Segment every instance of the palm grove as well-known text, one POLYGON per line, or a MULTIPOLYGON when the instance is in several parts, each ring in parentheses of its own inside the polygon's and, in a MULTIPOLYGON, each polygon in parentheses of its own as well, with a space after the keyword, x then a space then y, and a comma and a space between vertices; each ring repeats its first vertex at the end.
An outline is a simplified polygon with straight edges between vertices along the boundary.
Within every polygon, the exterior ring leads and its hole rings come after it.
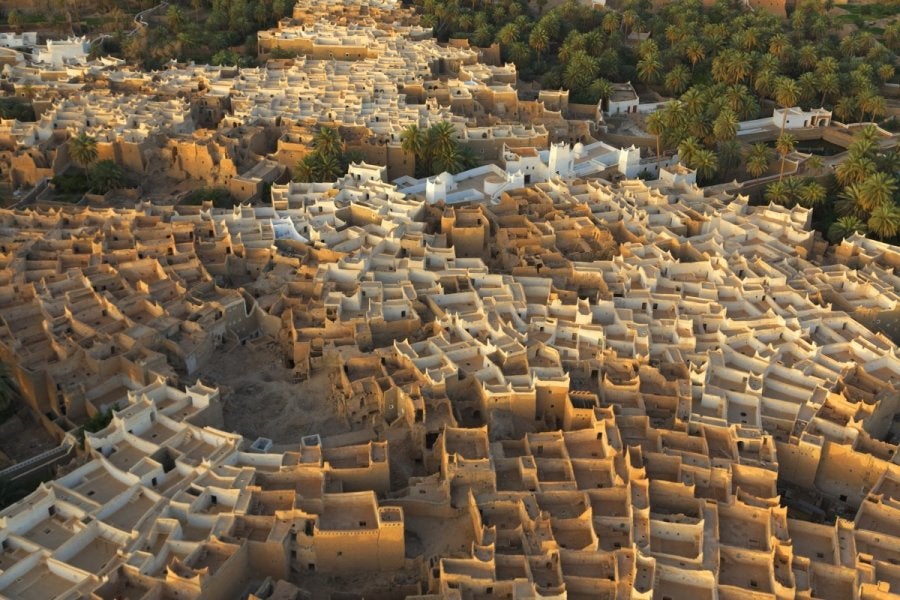
MULTIPOLYGON (((471 148, 460 144, 453 124, 447 121, 441 121, 427 128, 412 124, 406 127, 401 134, 401 148, 415 159, 415 177, 425 177, 445 171, 455 173, 477 166, 478 161, 471 148)), ((337 128, 322 125, 315 132, 312 143, 313 150, 298 163, 294 170, 294 179, 298 181, 334 181, 346 172, 350 162, 362 160, 362 155, 348 149, 337 128)))
MULTIPOLYGON (((426 24, 433 26, 439 38, 463 37, 478 45, 500 42, 505 59, 515 63, 523 79, 539 80, 543 88, 569 88, 572 102, 595 103, 609 99, 615 81, 634 81, 677 99, 646 118, 645 129, 656 138, 657 154, 676 149, 686 164, 696 169, 701 183, 779 174, 767 197, 776 202, 817 207, 816 224, 836 237, 844 226, 865 230, 885 239, 897 235, 896 165, 898 152, 877 153, 874 141, 864 160, 858 148, 851 157, 854 163, 864 162, 866 177, 877 176, 882 203, 865 201, 853 212, 837 201, 849 193, 866 195, 876 184, 826 176, 813 159, 814 178, 785 177, 786 158, 796 148, 797 140, 783 129, 772 149, 764 144, 744 145, 736 139, 738 122, 771 114, 772 107, 827 107, 843 122, 882 120, 888 105, 879 90, 884 83, 895 81, 896 52, 900 49, 900 20, 896 19, 880 32, 863 29, 841 36, 842 21, 833 15, 831 1, 801 0, 786 20, 762 11, 750 11, 740 2, 721 0, 705 9, 700 0, 677 0, 655 9, 649 0, 625 0, 617 10, 592 8, 570 0, 540 15, 523 0, 423 0, 419 2, 426 24), (640 44, 628 38, 631 33, 650 33, 640 44)), ((894 15, 900 10, 898 0, 891 0, 878 9, 894 15)), ((537 0, 538 12, 546 5, 546 0, 537 0)))

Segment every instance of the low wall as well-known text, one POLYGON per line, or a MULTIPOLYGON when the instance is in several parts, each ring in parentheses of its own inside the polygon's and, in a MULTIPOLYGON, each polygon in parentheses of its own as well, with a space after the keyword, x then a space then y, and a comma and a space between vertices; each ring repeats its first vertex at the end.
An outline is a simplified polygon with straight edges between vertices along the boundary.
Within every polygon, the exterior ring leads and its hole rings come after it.
POLYGON ((468 513, 465 508, 454 508, 445 503, 435 503, 426 501, 404 498, 394 498, 380 501, 379 506, 394 506, 401 507, 404 512, 404 517, 412 516, 417 517, 448 518, 455 518, 463 516, 468 513))
POLYGON ((605 142, 613 146, 627 148, 633 145, 637 147, 649 148, 655 151, 656 145, 656 138, 653 136, 637 136, 621 134, 605 133, 598 136, 599 141, 605 142))

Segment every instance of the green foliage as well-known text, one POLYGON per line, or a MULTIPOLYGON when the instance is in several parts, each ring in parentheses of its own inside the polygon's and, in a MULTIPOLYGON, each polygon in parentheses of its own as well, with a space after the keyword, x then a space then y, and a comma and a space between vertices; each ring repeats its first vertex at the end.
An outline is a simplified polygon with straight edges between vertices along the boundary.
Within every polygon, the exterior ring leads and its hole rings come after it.
POLYGON ((81 429, 86 432, 94 433, 103 429, 108 426, 112 419, 113 415, 113 411, 118 409, 118 405, 114 405, 112 409, 108 409, 97 413, 93 416, 87 419, 81 429))
POLYGON ((96 161, 98 155, 97 144, 95 139, 83 132, 77 136, 71 138, 67 141, 69 156, 76 165, 83 167, 87 167, 96 161))
POLYGON ((833 243, 838 243, 843 239, 851 235, 855 232, 866 233, 866 224, 857 217, 852 215, 840 217, 829 226, 827 232, 828 237, 833 243))
POLYGON ((90 183, 86 172, 81 169, 77 169, 55 176, 51 179, 51 183, 58 194, 71 195, 76 194, 81 195, 90 190, 90 183))
POLYGON ((232 208, 236 203, 230 192, 224 188, 201 187, 190 192, 179 203, 183 205, 198 206, 202 205, 204 201, 211 201, 214 208, 232 208))
POLYGON ((771 157, 769 149, 764 143, 758 143, 753 145, 745 155, 745 169, 750 176, 755 177, 760 177, 767 171, 771 157))
POLYGON ((31 122, 35 121, 35 113, 31 104, 12 98, 0 98, 0 118, 7 119, 15 119, 24 122, 31 122))
MULTIPOLYGON (((205 11, 199 10, 204 3, 199 0, 192 0, 190 6, 170 4, 159 24, 140 30, 136 35, 122 38, 121 56, 148 69, 158 69, 171 59, 226 65, 249 66, 256 62, 256 31, 274 27, 279 19, 289 15, 291 4, 285 0, 213 0, 205 11), (198 13, 206 18, 195 19, 198 13)), ((129 21, 118 23, 114 32, 119 34, 132 27, 129 21)))
POLYGON ((308 182, 333 182, 346 173, 351 162, 358 162, 363 159, 362 155, 356 151, 348 150, 338 130, 332 127, 322 126, 316 131, 313 141, 313 151, 298 162, 294 170, 294 180, 308 182))
POLYGON ((900 182, 896 179, 900 169, 900 152, 896 148, 884 150, 879 147, 880 135, 874 126, 867 126, 856 133, 845 160, 839 164, 835 171, 835 187, 829 195, 835 219, 821 223, 831 241, 837 242, 854 231, 870 234, 895 243, 900 235, 900 182))
POLYGON ((450 122, 444 121, 431 126, 428 130, 423 130, 414 124, 408 127, 401 133, 401 145, 404 150, 414 155, 416 159, 416 177, 426 177, 446 171, 454 174, 475 167, 479 162, 469 146, 461 146, 456 138, 455 128, 450 122))
MULTIPOLYGON (((499 0, 493 3, 464 0, 414 0, 427 23, 443 42, 452 32, 480 46, 499 41, 505 59, 515 62, 523 80, 539 80, 544 88, 567 87, 572 102, 593 103, 602 98, 593 83, 599 76, 612 81, 640 81, 659 92, 671 94, 698 93, 703 109, 688 116, 685 132, 665 135, 663 141, 670 148, 691 134, 712 149, 716 141, 708 133, 728 89, 733 88, 728 104, 740 120, 757 117, 762 100, 774 100, 780 105, 833 108, 840 120, 878 119, 886 115, 886 101, 877 92, 881 83, 895 77, 895 54, 900 48, 900 20, 888 25, 880 36, 864 31, 842 38, 839 20, 828 12, 827 4, 816 0, 798 0, 789 20, 780 19, 764 11, 752 11, 738 2, 719 2, 709 7, 693 0, 677 0, 663 4, 626 0, 617 9, 597 9, 569 0, 547 11, 536 12, 525 0, 499 0), (637 49, 626 38, 631 32, 649 32, 652 36, 637 49)), ((869 20, 897 13, 897 2, 846 6, 842 7, 869 20)))
POLYGON ((112 190, 121 188, 124 184, 124 172, 121 166, 111 160, 102 160, 92 165, 88 173, 88 181, 90 182, 91 190, 99 194, 104 194, 112 190))
POLYGON ((209 62, 214 65, 229 66, 247 66, 247 61, 244 56, 241 55, 234 50, 227 47, 226 49, 220 50, 213 54, 209 62))

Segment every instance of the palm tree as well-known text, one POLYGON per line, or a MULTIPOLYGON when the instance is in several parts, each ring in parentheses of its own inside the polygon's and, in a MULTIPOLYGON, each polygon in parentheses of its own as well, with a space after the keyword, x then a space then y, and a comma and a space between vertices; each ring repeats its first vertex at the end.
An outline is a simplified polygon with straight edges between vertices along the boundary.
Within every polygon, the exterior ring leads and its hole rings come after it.
POLYGON ((557 57, 560 63, 565 64, 571 60, 577 52, 584 52, 584 43, 581 35, 576 31, 571 31, 563 41, 557 53, 557 57))
POLYGON ((672 141, 680 142, 687 124, 688 118, 687 112, 684 103, 678 99, 667 104, 662 110, 662 119, 665 125, 663 133, 667 140, 672 141))
POLYGON ((777 33, 769 40, 769 52, 773 55, 779 58, 779 60, 783 60, 785 52, 790 49, 790 41, 784 33, 777 33))
POLYGON ((723 46, 727 37, 728 31, 727 26, 723 23, 708 23, 703 27, 702 34, 702 38, 709 41, 709 47, 714 50, 723 46))
POLYGON ((649 84, 656 81, 662 68, 662 63, 657 52, 652 52, 645 55, 639 60, 636 67, 639 79, 644 83, 649 84))
POLYGON ((687 89, 691 81, 691 75, 687 68, 682 64, 678 64, 665 76, 665 86, 668 91, 673 94, 681 94, 687 89))
POLYGON ((548 49, 550 42, 550 38, 546 29, 538 24, 532 31, 529 37, 529 44, 540 57, 548 49))
POLYGON ((836 213, 848 216, 861 216, 867 214, 863 208, 865 201, 860 184, 853 183, 844 188, 839 196, 835 205, 836 213))
POLYGON ((293 180, 300 182, 311 182, 315 179, 313 154, 309 154, 298 162, 293 171, 293 180))
POLYGON ((567 63, 563 72, 563 82, 567 88, 577 93, 589 86, 592 81, 596 79, 599 71, 599 65, 597 59, 578 49, 572 53, 567 63))
POLYGON ((757 61, 756 68, 757 72, 767 71, 774 76, 780 74, 782 67, 781 61, 775 56, 771 54, 764 54, 759 57, 757 61))
POLYGON ((507 23, 497 32, 496 40, 503 45, 509 45, 518 40, 519 34, 519 30, 515 23, 507 23))
POLYGON ((832 97, 838 94, 840 90, 840 82, 836 73, 827 73, 826 74, 818 76, 817 82, 818 90, 822 93, 821 104, 824 104, 828 97, 832 97))
POLYGON ((775 72, 767 69, 758 70, 754 83, 754 90, 761 96, 767 97, 771 95, 774 89, 777 78, 775 72))
POLYGON ((679 144, 678 151, 681 161, 686 165, 690 166, 701 149, 701 146, 696 138, 692 137, 688 137, 679 144))
POLYGON ((665 36, 670 46, 674 46, 683 40, 686 34, 682 29, 673 23, 668 25, 665 30, 665 36))
POLYGON ((735 32, 735 37, 738 44, 745 52, 756 50, 759 44, 759 33, 756 27, 751 27, 735 32))
POLYGON ((814 180, 809 179, 800 190, 799 195, 800 203, 807 208, 813 208, 823 203, 827 196, 826 188, 814 180))
MULTIPOLYGON (((590 92, 592 96, 597 98, 599 102, 602 102, 609 99, 614 91, 612 82, 604 78, 599 78, 592 83, 590 87, 590 92)), ((601 103, 601 108, 604 106, 601 103)))
POLYGON ((867 152, 873 150, 877 144, 881 139, 881 135, 876 126, 872 124, 867 124, 854 135, 854 140, 851 146, 851 150, 858 147, 862 147, 863 144, 867 145, 865 149, 867 152))
POLYGON ((662 115, 658 110, 648 115, 645 120, 645 126, 648 132, 655 136, 656 142, 656 146, 657 168, 660 168, 661 155, 660 150, 660 138, 664 127, 662 115))
POLYGON ((805 166, 807 170, 817 172, 824 168, 824 162, 821 156, 817 155, 811 155, 805 162, 805 166))
POLYGON ((896 52, 900 50, 900 21, 896 21, 896 20, 886 26, 884 32, 884 40, 887 47, 896 52))
POLYGON ((893 195, 897 190, 897 180, 889 174, 884 172, 876 172, 866 178, 861 185, 861 190, 865 199, 865 207, 868 212, 873 212, 876 207, 893 203, 893 195))
POLYGON ((621 21, 626 34, 627 34, 632 27, 638 23, 638 17, 637 13, 633 10, 630 9, 623 12, 622 15, 621 21))
POLYGON ((689 123, 688 130, 689 135, 696 138, 704 143, 712 143, 712 125, 705 114, 700 116, 696 117, 689 123))
POLYGON ((122 187, 124 183, 124 173, 121 167, 112 160, 103 160, 98 162, 91 168, 90 177, 92 188, 97 193, 102 194, 122 187))
POLYGON ((343 174, 338 156, 329 154, 320 154, 316 163, 316 180, 319 181, 333 182, 343 174))
POLYGON ((166 13, 166 19, 168 28, 173 32, 176 33, 180 32, 185 23, 184 15, 182 9, 176 5, 170 5, 166 13))
POLYGON ((715 138, 719 141, 725 141, 733 139, 737 135, 738 120, 732 109, 726 108, 719 113, 713 124, 713 131, 715 138))
POLYGON ((583 49, 590 55, 595 56, 599 55, 603 51, 605 44, 605 39, 598 29, 594 29, 589 31, 582 36, 583 49))
POLYGON ((659 47, 655 40, 651 38, 648 38, 640 43, 638 51, 638 56, 641 58, 651 55, 659 55, 659 47))
POLYGON ((818 89, 818 80, 816 76, 813 72, 806 72, 801 74, 797 81, 800 92, 800 100, 803 102, 810 102, 815 96, 818 89))
POLYGON ((731 74, 731 79, 727 82, 734 84, 740 83, 752 74, 752 65, 751 56, 744 52, 735 52, 729 57, 728 64, 728 68, 731 74))
POLYGON ((749 89, 744 84, 737 84, 728 87, 725 93, 725 97, 727 104, 739 119, 745 119, 756 113, 758 106, 755 99, 750 93, 749 89))
POLYGON ((316 132, 313 139, 313 145, 317 152, 324 156, 326 155, 330 156, 337 157, 343 152, 343 141, 337 129, 327 126, 320 126, 316 132))
POLYGON ((781 128, 782 135, 786 124, 787 110, 796 105, 800 92, 798 84, 792 79, 785 76, 777 77, 774 88, 774 94, 777 104, 781 105, 783 111, 783 116, 781 128))
POLYGON ((456 131, 452 123, 448 121, 441 121, 430 127, 426 137, 428 146, 435 157, 439 156, 443 154, 449 154, 457 148, 456 131))
POLYGON ((514 42, 507 47, 509 48, 506 52, 509 56, 509 60, 518 65, 527 65, 531 60, 531 48, 525 42, 514 42))
POLYGON ((839 62, 833 56, 822 56, 815 65, 816 72, 820 77, 825 74, 836 74, 839 70, 839 62))
POLYGON ((892 203, 886 203, 878 206, 873 210, 867 224, 870 231, 882 239, 887 239, 892 238, 900 232, 900 209, 892 203))
POLYGON ((790 192, 791 191, 786 181, 779 180, 768 185, 765 191, 765 199, 769 202, 786 206, 791 202, 792 198, 790 192))
POLYGON ((728 49, 718 54, 713 60, 712 68, 711 72, 714 79, 722 84, 731 81, 731 68, 729 58, 730 55, 728 49))
POLYGON ((798 64, 799 64, 801 68, 810 69, 817 67, 819 60, 819 54, 814 45, 812 44, 805 44, 799 48, 797 55, 798 64))
POLYGON ((757 143, 752 146, 745 157, 745 168, 746 172, 755 178, 757 178, 764 174, 768 169, 770 158, 770 152, 768 147, 763 143, 757 143))
POLYGON ((612 11, 608 11, 604 16, 602 22, 602 27, 604 31, 608 34, 612 34, 614 31, 618 30, 620 26, 619 13, 612 11))
POLYGON ((883 115, 887 109, 886 101, 884 97, 874 93, 868 93, 859 98, 859 104, 862 111, 871 113, 870 121, 874 122, 877 116, 883 115))
POLYGON ((720 169, 723 171, 723 175, 730 175, 735 168, 740 164, 741 158, 741 144, 735 139, 731 139, 717 145, 717 150, 720 169))
POLYGON ((847 159, 840 163, 835 170, 835 175, 838 182, 842 185, 846 186, 855 183, 861 182, 877 169, 873 160, 862 154, 855 154, 852 150, 847 159))
POLYGON ((876 155, 876 159, 877 166, 879 170, 889 173, 900 173, 900 149, 895 148, 876 155))
POLYGON ((70 157, 76 164, 83 168, 86 168, 96 161, 98 155, 97 144, 95 139, 82 132, 78 136, 69 139, 67 144, 70 157))
POLYGON ((828 237, 832 242, 836 243, 845 238, 851 235, 855 232, 865 233, 866 229, 866 225, 857 216, 848 215, 839 218, 828 227, 828 237))
POLYGON ((403 151, 414 156, 418 160, 422 159, 426 144, 426 133, 416 124, 411 124, 405 128, 401 133, 401 147, 403 151))
POLYGON ((692 87, 685 92, 681 97, 681 101, 688 120, 694 120, 701 115, 705 106, 705 99, 702 92, 696 87, 692 87))
POLYGON ((793 135, 783 132, 776 141, 776 151, 781 157, 781 162, 779 180, 783 178, 787 155, 794 151, 796 144, 796 139, 793 135))
POLYGON ((705 49, 701 41, 697 39, 690 40, 685 47, 685 55, 691 64, 692 71, 697 63, 705 59, 706 53, 705 49))
POLYGON ((718 168, 718 159, 715 153, 711 150, 703 148, 697 151, 694 155, 690 167, 696 169, 698 177, 704 181, 708 181, 715 175, 718 168))
POLYGON ((461 145, 458 147, 461 160, 461 166, 462 170, 471 169, 477 167, 481 161, 480 160, 472 146, 468 145, 461 145))
POLYGON ((464 158, 458 148, 455 146, 444 152, 437 153, 434 160, 435 171, 442 172, 446 171, 452 174, 456 173, 462 170, 464 166, 464 158))
POLYGON ((840 97, 834 107, 834 114, 843 122, 847 122, 852 119, 852 115, 856 112, 858 104, 855 98, 847 95, 840 97))

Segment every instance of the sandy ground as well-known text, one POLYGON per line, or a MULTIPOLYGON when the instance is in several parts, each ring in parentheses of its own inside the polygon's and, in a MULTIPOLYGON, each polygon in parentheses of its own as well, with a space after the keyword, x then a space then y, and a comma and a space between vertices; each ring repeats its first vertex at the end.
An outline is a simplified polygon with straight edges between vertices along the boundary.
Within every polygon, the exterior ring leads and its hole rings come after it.
POLYGON ((643 117, 638 115, 616 115, 606 118, 606 122, 610 132, 615 134, 645 137, 650 135, 643 128, 643 117))
POLYGON ((290 581, 306 593, 300 597, 315 600, 355 598, 378 600, 403 600, 407 595, 417 593, 420 580, 420 572, 418 568, 411 566, 406 569, 390 573, 370 572, 362 572, 352 575, 330 575, 314 572, 291 573, 290 581), (353 590, 345 595, 337 590, 353 590))
POLYGON ((297 444, 303 436, 318 433, 324 437, 349 431, 346 422, 335 414, 336 405, 331 383, 332 374, 325 370, 314 373, 310 379, 301 383, 293 383, 290 370, 283 366, 281 354, 274 341, 258 345, 241 346, 231 351, 220 350, 197 375, 206 384, 220 386, 223 398, 224 429, 242 434, 251 441, 259 437, 271 438, 276 444, 297 444))
POLYGON ((468 557, 475 537, 471 519, 467 515, 450 519, 407 515, 404 520, 405 530, 406 556, 410 558, 421 556, 426 560, 433 556, 463 556, 468 557))

